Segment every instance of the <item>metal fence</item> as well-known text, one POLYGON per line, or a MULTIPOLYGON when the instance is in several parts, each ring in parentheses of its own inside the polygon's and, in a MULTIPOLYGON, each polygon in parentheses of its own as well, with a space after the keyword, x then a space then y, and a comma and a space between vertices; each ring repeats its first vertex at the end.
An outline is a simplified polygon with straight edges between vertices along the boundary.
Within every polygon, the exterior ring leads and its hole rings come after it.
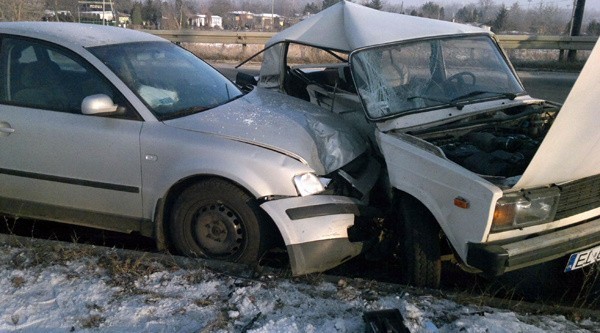
POLYGON ((526 35, 498 35, 499 42, 504 49, 530 49, 563 50, 592 50, 598 39, 598 37, 586 36, 570 37, 572 36, 548 36, 526 35))
MULTIPOLYGON (((265 44, 268 39, 272 37, 275 33, 267 32, 247 32, 225 31, 182 30, 147 30, 145 31, 162 37, 174 42, 216 43, 231 44, 265 44)), ((578 37, 564 36, 548 36, 526 35, 496 35, 503 49, 519 49, 574 50, 591 50, 599 37, 583 36, 578 37)))

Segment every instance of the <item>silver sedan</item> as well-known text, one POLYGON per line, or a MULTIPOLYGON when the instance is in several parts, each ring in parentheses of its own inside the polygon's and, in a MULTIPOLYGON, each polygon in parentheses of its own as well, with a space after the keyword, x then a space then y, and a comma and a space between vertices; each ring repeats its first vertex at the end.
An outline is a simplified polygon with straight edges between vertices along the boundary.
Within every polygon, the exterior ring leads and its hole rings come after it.
POLYGON ((348 234, 379 175, 380 165, 370 157, 367 140, 336 116, 293 98, 258 88, 246 94, 211 67, 188 51, 159 37, 127 29, 70 23, 20 22, 0 25, 0 214, 56 221, 154 237, 162 249, 169 248, 186 255, 254 264, 271 247, 280 244, 287 248, 293 274, 302 274, 329 269, 360 253, 363 243, 350 241, 348 234))

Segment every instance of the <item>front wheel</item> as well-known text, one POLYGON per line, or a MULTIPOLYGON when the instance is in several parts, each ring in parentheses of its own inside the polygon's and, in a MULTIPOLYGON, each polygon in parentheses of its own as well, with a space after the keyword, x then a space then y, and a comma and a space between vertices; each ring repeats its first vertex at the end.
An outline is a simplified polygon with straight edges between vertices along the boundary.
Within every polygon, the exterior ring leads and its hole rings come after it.
POLYGON ((399 237, 397 251, 397 255, 400 259, 401 263, 402 277, 404 282, 415 286, 424 287, 439 288, 441 279, 441 261, 440 238, 440 229, 433 215, 417 200, 411 197, 404 197, 400 205, 399 217, 399 237))
POLYGON ((209 179, 195 184, 185 189, 175 201, 171 215, 169 229, 171 239, 176 250, 180 253, 188 256, 230 261, 251 264, 257 263, 262 255, 267 249, 267 232, 260 209, 256 200, 236 186, 223 180, 215 179, 209 179))

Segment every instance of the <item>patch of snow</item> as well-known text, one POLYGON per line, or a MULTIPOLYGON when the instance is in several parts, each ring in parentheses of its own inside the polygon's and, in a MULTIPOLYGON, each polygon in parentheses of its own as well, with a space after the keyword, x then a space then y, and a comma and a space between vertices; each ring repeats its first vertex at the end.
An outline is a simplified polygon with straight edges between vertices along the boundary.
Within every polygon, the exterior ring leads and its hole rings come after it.
POLYGON ((3 246, 0 250, 0 310, 0 332, 152 332, 237 332, 244 331, 256 333, 289 332, 362 332, 366 329, 362 317, 364 312, 386 309, 399 309, 409 330, 415 332, 598 332, 600 324, 587 318, 576 324, 562 316, 524 315, 509 311, 473 305, 464 305, 433 295, 418 295, 379 291, 375 288, 355 286, 343 280, 336 284, 315 279, 292 279, 269 276, 252 279, 218 273, 205 268, 191 268, 171 267, 155 262, 136 266, 134 262, 112 260, 112 264, 107 264, 107 256, 91 255, 65 261, 58 260, 42 261, 36 252, 26 248, 3 246))

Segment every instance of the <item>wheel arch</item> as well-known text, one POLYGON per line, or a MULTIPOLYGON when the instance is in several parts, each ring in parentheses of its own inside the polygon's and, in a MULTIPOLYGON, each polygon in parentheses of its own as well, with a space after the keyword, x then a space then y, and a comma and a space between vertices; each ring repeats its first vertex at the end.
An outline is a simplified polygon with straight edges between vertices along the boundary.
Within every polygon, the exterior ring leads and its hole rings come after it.
MULTIPOLYGON (((212 179, 217 179, 229 183, 243 191, 255 200, 259 201, 262 199, 257 197, 243 185, 231 179, 215 174, 197 174, 180 180, 172 185, 160 199, 156 203, 154 223, 154 236, 158 250, 161 251, 169 250, 171 247, 171 243, 168 232, 168 225, 172 212, 172 208, 177 198, 188 188, 195 184, 212 179)), ((270 227, 277 231, 280 238, 282 234, 272 219, 266 213, 261 216, 270 227)))
MULTIPOLYGON (((442 236, 439 244, 442 251, 442 255, 447 254, 454 254, 455 252, 451 243, 447 237, 447 234, 444 229, 444 225, 429 206, 420 198, 408 192, 394 188, 392 202, 392 206, 394 210, 393 214, 399 214, 401 209, 405 209, 410 205, 416 205, 415 210, 413 210, 413 214, 428 214, 437 227, 442 236)), ((396 221, 398 224, 400 221, 396 221)))

